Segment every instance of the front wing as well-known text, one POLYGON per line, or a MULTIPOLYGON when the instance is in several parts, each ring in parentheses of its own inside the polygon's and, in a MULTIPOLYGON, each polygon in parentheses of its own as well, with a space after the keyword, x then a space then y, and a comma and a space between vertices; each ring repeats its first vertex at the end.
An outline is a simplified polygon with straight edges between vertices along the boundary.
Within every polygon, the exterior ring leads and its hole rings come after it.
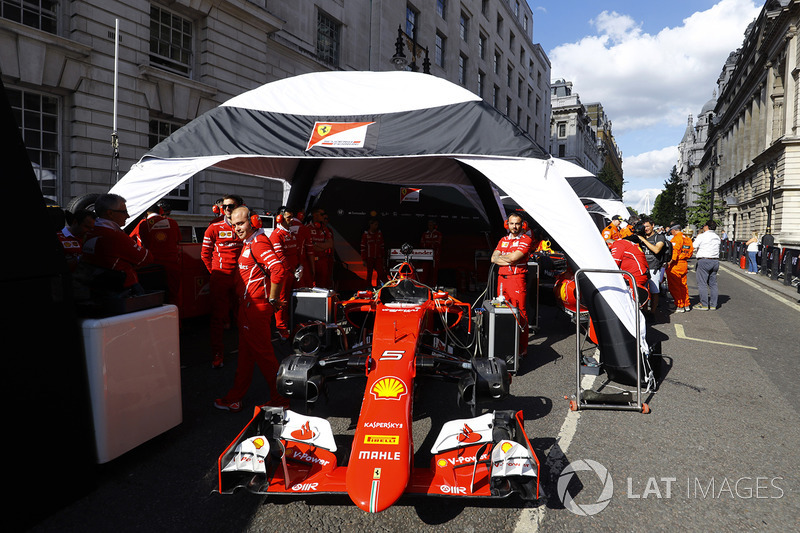
MULTIPOLYGON (((256 408, 253 418, 218 459, 218 493, 229 494, 240 488, 259 494, 347 494, 347 468, 337 447, 330 425, 327 420, 277 408, 256 408)), ((456 497, 501 498, 517 492, 524 500, 536 500, 539 496, 539 463, 524 429, 522 411, 496 411, 478 417, 450 421, 443 426, 431 450, 432 458, 430 468, 413 468, 404 494, 456 497)), ((382 482, 380 468, 359 475, 370 476, 376 487, 382 482)))

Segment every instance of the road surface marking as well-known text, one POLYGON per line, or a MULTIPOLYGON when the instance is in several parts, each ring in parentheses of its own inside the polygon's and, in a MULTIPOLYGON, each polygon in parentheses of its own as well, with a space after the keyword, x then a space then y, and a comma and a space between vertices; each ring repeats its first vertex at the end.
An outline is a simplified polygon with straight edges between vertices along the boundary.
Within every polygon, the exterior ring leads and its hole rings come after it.
POLYGON ((754 288, 761 290, 764 293, 778 301, 787 305, 795 311, 800 311, 800 304, 792 302, 784 296, 780 296, 774 292, 774 289, 752 281, 745 276, 747 275, 734 271, 728 271, 731 272, 742 281, 754 288), (772 289, 770 290, 762 290, 764 289, 772 289))
MULTIPOLYGON (((566 453, 577 431, 577 423, 580 417, 580 411, 569 410, 556 438, 555 443, 551 448, 542 466, 541 472, 552 472, 559 463, 566 460, 566 453)), ((536 533, 540 531, 543 523, 547 507, 545 489, 541 484, 540 476, 540 492, 539 505, 534 508, 523 508, 513 533, 536 533)), ((592 375, 583 375, 580 388, 584 390, 592 388, 596 377, 592 375)))
POLYGON ((675 324, 675 328, 677 336, 682 339, 695 341, 716 344, 747 349, 757 350, 757 347, 750 346, 723 342, 704 339, 694 338, 686 336, 684 328, 682 324, 675 324))

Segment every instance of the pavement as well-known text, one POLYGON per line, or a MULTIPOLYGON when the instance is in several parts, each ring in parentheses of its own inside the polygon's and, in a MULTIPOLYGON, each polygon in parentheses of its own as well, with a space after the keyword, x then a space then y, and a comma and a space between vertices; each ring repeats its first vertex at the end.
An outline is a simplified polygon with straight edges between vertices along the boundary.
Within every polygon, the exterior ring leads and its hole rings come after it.
MULTIPOLYGON (((241 492, 234 497, 221 497, 213 492, 216 481, 216 459, 250 417, 254 406, 269 398, 265 382, 258 373, 244 401, 244 412, 233 414, 214 409, 211 403, 231 386, 236 365, 233 355, 222 369, 211 369, 207 318, 184 321, 181 332, 181 373, 183 400, 183 423, 107 464, 99 465, 86 476, 94 479, 89 493, 73 494, 68 488, 46 496, 61 499, 61 507, 46 516, 29 517, 27 530, 36 532, 135 531, 237 531, 290 529, 295 530, 334 531, 349 523, 356 530, 372 531, 414 527, 418 522, 409 520, 403 508, 382 515, 381 522, 370 521, 373 517, 351 512, 346 501, 337 500, 324 505, 276 500, 266 508, 262 497, 241 492)), ((570 353, 574 353, 574 331, 551 307, 543 306, 542 317, 547 326, 555 325, 553 333, 536 338, 538 361, 529 361, 514 384, 522 393, 515 401, 525 408, 527 429, 530 420, 537 438, 533 442, 538 454, 550 461, 551 476, 563 467, 552 447, 566 449, 560 413, 567 403, 562 399, 557 411, 554 404, 569 390, 570 376, 574 374, 570 353)), ((463 531, 491 516, 493 531, 513 529, 517 513, 493 513, 478 503, 442 519, 441 513, 449 509, 436 501, 417 508, 418 518, 429 525, 446 525, 445 529, 463 531), (506 517, 508 523, 496 523, 498 516, 506 517)), ((693 375, 684 376, 673 370, 668 383, 674 398, 663 392, 658 417, 646 419, 650 431, 664 431, 663 443, 676 437, 667 433, 666 421, 676 405, 692 400, 681 391, 692 392, 693 375)), ((796 288, 760 275, 748 275, 734 263, 721 262, 720 269, 764 293, 797 307, 799 295, 796 288)), ((359 398, 344 391, 329 401, 337 417, 345 413, 358 413, 359 398)), ((690 325, 703 316, 714 319, 710 314, 696 312, 667 318, 690 325)), ((227 330, 225 340, 230 355, 235 353, 236 332, 227 330)), ((711 417, 694 429, 700 438, 715 418, 711 417)), ((619 425, 640 423, 636 417, 620 415, 619 425)), ((289 352, 288 343, 275 343, 279 357, 289 352)), ((676 422, 668 428, 687 428, 686 422, 676 422)), ((603 449, 614 450, 618 443, 611 441, 603 449)), ((723 305, 716 319, 730 311, 723 305)), ((574 530, 575 524, 564 524, 565 530, 574 530)), ((786 422, 777 421, 774 427, 786 427, 786 422)), ((542 520, 541 516, 532 513, 530 520, 542 520)), ((653 329, 672 327, 664 322, 653 329)), ((665 345, 665 353, 678 348, 665 345)), ((713 378, 701 386, 712 387, 713 378)), ((341 418, 345 427, 353 420, 341 418)), ((452 404, 449 395, 443 409, 452 404)), ((488 530, 475 525, 473 531, 488 530)), ((580 438, 572 448, 579 450, 580 438)), ((580 435, 593 435, 585 429, 580 435)), ((544 506, 531 511, 544 512, 544 506)), ((619 527, 630 529, 623 521, 619 527)), ((687 413, 695 407, 687 404, 687 413)), ((636 434, 634 425, 628 434, 636 434)))

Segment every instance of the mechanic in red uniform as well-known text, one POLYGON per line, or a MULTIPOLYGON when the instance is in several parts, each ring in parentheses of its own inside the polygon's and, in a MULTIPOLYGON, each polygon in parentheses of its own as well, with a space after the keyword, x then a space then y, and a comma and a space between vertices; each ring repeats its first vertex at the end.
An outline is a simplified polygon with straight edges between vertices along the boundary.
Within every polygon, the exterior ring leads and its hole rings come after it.
POLYGON ((298 255, 302 269, 300 279, 296 281, 296 287, 301 288, 308 288, 313 287, 314 277, 313 264, 314 266, 314 256, 311 244, 311 236, 309 227, 303 224, 304 215, 302 211, 298 211, 292 221, 290 229, 295 235, 297 241, 298 255))
POLYGON ((309 225, 312 251, 314 258, 314 286, 324 288, 331 289, 333 285, 332 278, 333 244, 333 236, 331 230, 326 226, 325 219, 326 215, 324 209, 318 208, 312 211, 312 219, 309 225))
POLYGON ((271 399, 265 404, 274 407, 289 407, 289 400, 278 393, 276 381, 279 366, 271 341, 270 321, 274 312, 282 306, 279 297, 281 288, 280 281, 286 274, 264 230, 260 228, 259 219, 243 206, 235 209, 230 217, 239 239, 243 244, 238 260, 238 268, 236 272, 236 290, 239 297, 239 345, 238 362, 233 386, 224 397, 215 400, 214 406, 219 409, 235 412, 242 411, 242 400, 251 385, 255 366, 259 368, 267 382, 271 399))
POLYGON ((65 211, 67 223, 63 229, 57 232, 57 237, 62 245, 66 260, 70 270, 74 272, 80 259, 83 243, 87 234, 94 226, 96 220, 96 216, 94 212, 84 209, 79 209, 73 214, 65 211))
POLYGON ((213 368, 221 368, 224 363, 224 353, 223 332, 230 319, 231 312, 236 310, 235 282, 238 257, 243 244, 235 232, 230 218, 232 210, 244 204, 242 198, 236 195, 228 195, 223 198, 222 207, 224 215, 221 220, 211 223, 205 232, 201 250, 201 257, 210 275, 211 318, 209 326, 213 368))
POLYGON ((120 272, 124 278, 121 284, 120 291, 128 291, 133 295, 141 294, 145 292, 140 283, 135 269, 153 263, 153 255, 146 249, 141 247, 122 229, 127 221, 128 215, 125 198, 115 194, 102 194, 95 200, 95 211, 97 218, 94 227, 88 232, 84 243, 80 262, 104 269, 120 272))
POLYGON ((384 249, 384 239, 381 231, 379 228, 379 221, 375 218, 371 218, 368 222, 368 228, 362 234, 360 246, 360 250, 362 261, 366 267, 366 278, 367 286, 371 288, 375 286, 372 282, 373 270, 376 276, 376 285, 380 286, 386 281, 386 273, 384 267, 385 256, 384 249))
POLYGON ((181 238, 180 229, 176 221, 166 216, 165 210, 170 208, 162 201, 147 209, 147 215, 145 219, 141 220, 131 233, 131 237, 135 238, 139 245, 149 250, 153 255, 155 264, 163 266, 165 275, 167 294, 166 303, 178 304, 180 300, 180 249, 179 245, 181 238))
POLYGON ((509 234, 500 240, 491 257, 491 262, 499 266, 497 296, 502 295, 509 305, 519 309, 520 317, 520 356, 526 355, 528 343, 527 286, 528 258, 531 251, 532 239, 524 233, 526 225, 521 215, 512 212, 508 217, 506 223, 509 234))
POLYGON ((302 270, 298 271, 300 263, 298 244, 295 233, 291 231, 292 223, 294 219, 294 211, 286 206, 281 206, 275 219, 276 225, 269 238, 276 255, 281 262, 285 272, 283 278, 275 281, 282 283, 279 298, 282 304, 281 309, 275 310, 275 321, 279 336, 283 340, 287 340, 289 336, 289 302, 291 301, 292 291, 302 270))
POLYGON ((432 287, 436 284, 438 276, 438 271, 443 237, 442 233, 438 230, 438 226, 435 220, 432 219, 427 221, 427 230, 422 234, 419 246, 424 249, 432 249, 433 253, 432 261, 423 261, 421 266, 422 270, 422 282, 432 287))
MULTIPOLYGON (((612 257, 620 270, 629 272, 633 277, 637 289, 640 308, 646 306, 649 299, 649 294, 648 283, 650 275, 646 257, 639 244, 638 235, 628 235, 630 236, 614 241, 610 248, 612 257)), ((626 283, 630 283, 629 277, 625 277, 626 283)))
POLYGON ((610 247, 613 242, 621 238, 619 228, 622 222, 622 216, 618 215, 614 215, 612 219, 608 226, 605 227, 602 231, 602 236, 607 245, 610 247))

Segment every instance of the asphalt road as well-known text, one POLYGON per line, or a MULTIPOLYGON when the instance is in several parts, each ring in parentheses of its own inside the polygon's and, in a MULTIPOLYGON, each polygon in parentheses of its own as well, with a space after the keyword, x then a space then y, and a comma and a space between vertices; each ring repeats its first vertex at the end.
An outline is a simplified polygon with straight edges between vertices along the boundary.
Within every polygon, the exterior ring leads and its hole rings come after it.
MULTIPOLYGON (((184 423, 88 474, 96 477, 95 490, 75 498, 66 490, 48 495, 66 501, 59 511, 42 519, 30 531, 179 531, 208 532, 259 531, 366 531, 435 530, 455 532, 621 530, 635 531, 794 530, 800 521, 800 483, 798 477, 800 426, 795 378, 800 370, 800 307, 797 294, 763 278, 756 280, 726 262, 720 274, 720 310, 672 314, 666 312, 649 328, 648 337, 662 354, 653 358, 661 386, 645 398, 652 413, 605 410, 570 411, 566 396, 576 393, 574 325, 555 307, 540 306, 540 332, 531 339, 532 348, 512 384, 512 396, 496 405, 500 409, 523 409, 527 431, 542 465, 541 499, 528 504, 513 498, 483 502, 450 499, 410 498, 377 515, 365 514, 344 498, 267 499, 244 492, 225 497, 214 493, 216 458, 250 418, 253 404, 266 397, 266 385, 259 376, 247 397, 245 412, 234 414, 214 409, 211 402, 230 386, 235 368, 232 358, 222 370, 211 370, 205 322, 185 323, 181 336, 181 350, 184 423)), ((439 385, 420 389, 413 431, 418 449, 428 444, 430 426, 468 415, 456 408, 456 388, 439 385)), ((347 436, 358 413, 361 392, 356 381, 334 385, 327 401, 313 414, 330 418, 335 432, 347 436)), ((604 375, 586 379, 583 386, 597 388, 604 383, 604 375)), ((689 275, 691 295, 696 295, 693 270, 689 275)), ((227 336, 228 347, 235 350, 235 334, 227 336)))

